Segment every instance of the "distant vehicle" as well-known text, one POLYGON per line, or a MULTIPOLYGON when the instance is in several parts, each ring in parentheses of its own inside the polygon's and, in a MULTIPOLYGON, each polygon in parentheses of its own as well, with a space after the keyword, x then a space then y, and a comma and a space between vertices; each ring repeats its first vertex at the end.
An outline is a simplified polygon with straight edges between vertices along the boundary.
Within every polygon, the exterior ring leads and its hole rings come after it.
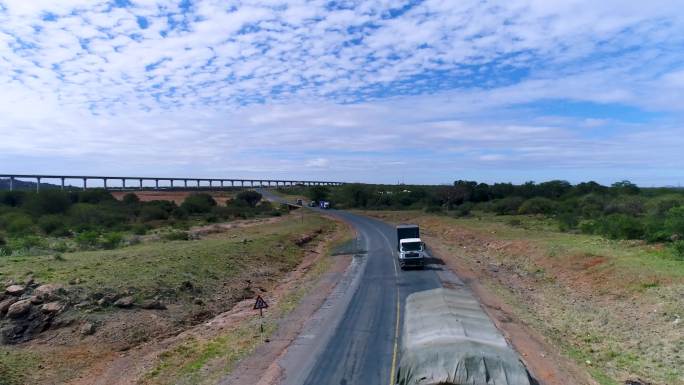
POLYGON ((396 226, 397 238, 398 259, 399 265, 402 269, 408 267, 424 267, 426 259, 425 245, 420 238, 419 225, 406 224, 396 226))
POLYGON ((326 201, 320 201, 319 203, 319 207, 323 209, 329 209, 330 207, 330 202, 326 201))
POLYGON ((301 199, 297 199, 296 204, 300 206, 303 206, 303 200, 301 199))
POLYGON ((312 202, 311 200, 308 204, 309 207, 316 207, 318 206, 317 202, 312 200, 312 202))
POLYGON ((413 293, 407 297, 403 319, 403 332, 401 340, 401 358, 399 362, 395 385, 465 385, 480 384, 527 385, 533 384, 526 369, 517 356, 471 294, 462 290, 440 288, 413 293))

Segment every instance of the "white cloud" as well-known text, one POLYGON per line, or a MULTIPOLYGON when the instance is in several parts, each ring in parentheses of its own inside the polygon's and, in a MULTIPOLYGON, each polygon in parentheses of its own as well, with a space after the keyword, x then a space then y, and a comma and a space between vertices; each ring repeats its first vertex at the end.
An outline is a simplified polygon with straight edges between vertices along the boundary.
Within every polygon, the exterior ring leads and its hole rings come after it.
POLYGON ((682 165, 675 150, 681 139, 660 140, 658 134, 682 133, 676 119, 684 113, 683 13, 678 1, 622 2, 516 0, 496 5, 478 1, 425 0, 394 19, 387 16, 409 2, 367 1, 345 10, 328 10, 328 1, 199 1, 185 14, 176 1, 132 0, 132 8, 112 7, 109 1, 0 0, 0 151, 7 157, 31 154, 45 160, 70 158, 88 160, 103 156, 125 159, 132 169, 137 164, 178 170, 178 164, 196 164, 216 172, 301 172, 301 163, 318 170, 353 176, 353 169, 386 177, 378 168, 397 168, 409 152, 423 170, 489 164, 504 158, 511 167, 598 165, 604 167, 682 165), (618 119, 586 117, 523 116, 510 108, 543 100, 562 100, 619 104, 661 113, 670 118, 653 123, 631 125, 618 119), (650 146, 660 146, 657 155, 646 154, 650 146), (145 17, 147 28, 140 28, 137 17, 145 17), (596 133, 605 128, 611 131, 596 137, 596 133), (635 140, 635 134, 654 133, 635 140))

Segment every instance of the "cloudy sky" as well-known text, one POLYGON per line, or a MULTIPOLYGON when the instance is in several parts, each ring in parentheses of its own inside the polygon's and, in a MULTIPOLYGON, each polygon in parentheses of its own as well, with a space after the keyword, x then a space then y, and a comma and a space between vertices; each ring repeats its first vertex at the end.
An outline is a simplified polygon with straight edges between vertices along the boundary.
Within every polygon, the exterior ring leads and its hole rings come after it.
POLYGON ((300 178, 395 183, 447 183, 456 179, 521 182, 565 179, 574 182, 592 179, 606 184, 625 178, 646 186, 684 184, 684 8, 681 1, 545 0, 470 1, 464 0, 335 0, 173 1, 147 0, 0 0, 0 173, 43 173, 225 177, 300 178))

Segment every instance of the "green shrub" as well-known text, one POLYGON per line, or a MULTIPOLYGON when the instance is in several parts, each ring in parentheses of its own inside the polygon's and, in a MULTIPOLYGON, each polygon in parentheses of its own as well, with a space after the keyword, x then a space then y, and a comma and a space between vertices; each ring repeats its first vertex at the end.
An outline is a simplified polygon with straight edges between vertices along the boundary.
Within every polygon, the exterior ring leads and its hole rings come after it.
POLYGON ((644 226, 637 218, 623 214, 611 214, 611 215, 604 217, 597 221, 597 230, 599 234, 611 239, 640 239, 644 237, 644 226))
POLYGON ((456 207, 455 208, 450 214, 456 217, 466 217, 470 215, 474 205, 472 202, 465 202, 460 205, 456 207))
POLYGON ((71 202, 67 194, 61 191, 55 190, 46 190, 38 193, 33 193, 28 195, 26 200, 22 206, 27 211, 36 217, 49 214, 58 214, 65 213, 71 205, 71 202))
POLYGON ((2 216, 0 219, 0 228, 4 228, 8 233, 16 235, 28 234, 34 232, 33 227, 34 223, 31 217, 25 214, 18 212, 12 212, 2 216))
POLYGON ((639 196, 631 196, 627 195, 625 196, 621 196, 608 203, 604 208, 604 214, 623 214, 633 216, 637 216, 642 214, 646 212, 646 207, 645 202, 643 198, 639 196))
POLYGON ((237 194, 235 200, 241 200, 245 202, 251 207, 256 207, 256 205, 260 202, 262 198, 262 194, 252 190, 246 190, 248 191, 243 191, 237 194))
POLYGON ((171 212, 171 216, 175 219, 179 220, 183 220, 187 219, 189 215, 188 211, 184 208, 182 207, 178 207, 171 212))
POLYGON ((18 249, 28 250, 36 248, 45 248, 45 244, 44 240, 40 237, 34 235, 30 235, 17 239, 16 245, 18 249))
POLYGON ((106 233, 99 239, 98 243, 101 248, 108 249, 114 249, 120 246, 123 241, 123 234, 116 232, 109 232, 111 233, 106 233))
POLYGON ((131 231, 135 234, 138 235, 144 235, 149 231, 150 227, 149 225, 137 223, 131 227, 131 231))
POLYGON ((576 229, 579 224, 579 218, 575 213, 569 212, 559 214, 556 218, 559 223, 559 230, 565 232, 576 229))
POLYGON ((679 240, 677 241, 676 241, 672 244, 672 248, 676 259, 680 260, 684 260, 684 242, 683 240, 679 240))
POLYGON ((128 193, 124 195, 122 199, 122 202, 126 204, 131 205, 139 203, 140 201, 139 197, 134 193, 128 193))
POLYGON ((527 200, 522 203, 518 209, 518 214, 543 214, 548 215, 554 213, 557 207, 555 202, 547 198, 540 197, 536 197, 527 200))
POLYGON ((511 215, 516 214, 524 201, 522 197, 509 197, 507 198, 503 198, 492 202, 492 210, 498 215, 511 215))
POLYGON ((181 209, 182 208, 191 214, 206 213, 211 211, 212 207, 216 206, 216 202, 211 195, 204 193, 195 193, 187 197, 181 205, 181 209))
POLYGON ((509 226, 516 227, 520 227, 523 225, 522 221, 518 218, 514 218, 509 220, 508 219, 507 223, 509 226))
POLYGON ((65 227, 65 218, 60 215, 47 215, 39 218, 37 223, 40 228, 44 233, 48 235, 65 236, 68 232, 65 227))
POLYGON ((0 193, 0 205, 4 205, 12 207, 18 207, 22 205, 25 200, 26 192, 22 191, 5 191, 0 193))
POLYGON ((597 229, 598 225, 596 220, 583 220, 579 223, 578 227, 581 232, 585 234, 597 234, 597 229))
POLYGON ((669 209, 666 216, 664 227, 664 229, 672 235, 678 236, 680 238, 684 238, 684 207, 674 207, 669 209))
POLYGON ((139 216, 141 220, 146 222, 150 221, 159 220, 164 220, 169 219, 170 213, 165 210, 161 206, 157 205, 145 205, 140 211, 139 216))
POLYGON ((78 192, 78 202, 83 203, 87 203, 96 204, 104 202, 111 202, 116 200, 109 191, 102 189, 89 189, 87 190, 78 192))
POLYGON ((85 231, 78 234, 75 238, 76 242, 80 248, 87 249, 95 248, 98 244, 99 238, 99 233, 95 231, 85 231))
POLYGON ((173 231, 163 235, 164 239, 173 241, 176 240, 189 240, 189 235, 187 232, 183 231, 173 231))

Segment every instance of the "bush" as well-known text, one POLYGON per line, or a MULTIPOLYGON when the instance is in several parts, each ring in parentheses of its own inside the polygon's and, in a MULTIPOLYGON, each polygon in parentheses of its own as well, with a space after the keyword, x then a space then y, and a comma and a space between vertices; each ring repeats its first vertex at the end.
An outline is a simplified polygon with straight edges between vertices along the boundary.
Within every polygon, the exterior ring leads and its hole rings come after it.
POLYGON ((580 222, 578 227, 581 232, 585 234, 598 234, 598 222, 595 220, 584 220, 580 222))
POLYGON ((212 207, 216 206, 216 201, 209 194, 203 193, 195 193, 187 197, 181 205, 180 207, 187 211, 189 214, 207 213, 211 211, 212 207))
POLYGON ((149 231, 150 227, 149 225, 137 223, 131 227, 131 231, 135 234, 138 235, 144 235, 149 231))
POLYGON ((105 249, 114 249, 120 246, 123 241, 123 234, 116 232, 111 232, 103 235, 99 241, 99 246, 105 249))
POLYGON ((672 244, 672 248, 676 259, 680 260, 684 260, 684 241, 682 240, 678 240, 680 241, 677 241, 672 244))
POLYGON ((163 235, 164 239, 173 241, 176 240, 189 240, 189 236, 187 232, 183 231, 173 231, 163 235))
POLYGON ((563 213, 556 216, 559 223, 559 230, 565 232, 572 230, 577 228, 579 224, 579 220, 578 216, 574 213, 563 213))
POLYGON ((171 216, 175 219, 180 220, 184 220, 188 218, 189 214, 187 210, 182 207, 178 207, 171 212, 171 216))
POLYGON ((56 214, 65 213, 71 205, 71 202, 67 194, 61 191, 53 190, 48 190, 28 195, 26 200, 22 206, 24 209, 36 217, 48 214, 56 214))
POLYGON ((69 233, 65 227, 65 217, 58 215, 47 215, 42 217, 38 221, 38 225, 45 234, 49 235, 64 236, 69 233))
POLYGON ((674 207, 667 211, 664 227, 664 229, 672 235, 680 238, 684 238, 684 207, 674 207))
POLYGON ((78 202, 85 203, 97 204, 103 202, 114 201, 115 199, 108 190, 101 189, 89 189, 84 191, 78 192, 78 202))
POLYGON ((492 202, 492 210, 498 215, 512 215, 517 213, 523 202, 523 198, 519 197, 510 197, 504 198, 492 202))
POLYGON ((28 234, 33 232, 33 222, 30 216, 19 212, 14 212, 3 215, 0 219, 0 228, 4 228, 8 233, 16 235, 28 234))
POLYGON ((139 203, 140 201, 139 197, 134 193, 128 193, 124 195, 122 199, 122 202, 126 204, 131 205, 139 203))
POLYGON ((22 191, 5 191, 0 193, 0 204, 12 207, 18 207, 22 205, 25 200, 26 193, 22 191))
POLYGON ((599 234, 611 239, 641 239, 644 235, 644 225, 636 218, 622 214, 613 214, 597 220, 597 230, 599 234))
POLYGON ((522 203, 518 209, 518 214, 541 214, 548 215, 554 213, 557 207, 556 203, 551 200, 547 198, 540 197, 536 197, 527 200, 522 203))
POLYGON ((164 220, 168 219, 170 214, 159 205, 146 205, 140 210, 139 216, 142 221, 164 220))
POLYGON ((99 237, 99 233, 95 231, 85 231, 80 233, 76 236, 75 240, 79 247, 86 249, 94 248, 98 245, 99 237))
POLYGON ((644 199, 638 196, 622 196, 610 202, 605 206, 604 211, 605 214, 624 214, 632 216, 637 216, 643 214, 645 211, 645 204, 644 199))
POLYGON ((245 202, 251 207, 256 207, 256 205, 260 202, 262 198, 262 194, 252 190, 246 190, 248 191, 243 191, 237 194, 235 200, 240 200, 245 202))

